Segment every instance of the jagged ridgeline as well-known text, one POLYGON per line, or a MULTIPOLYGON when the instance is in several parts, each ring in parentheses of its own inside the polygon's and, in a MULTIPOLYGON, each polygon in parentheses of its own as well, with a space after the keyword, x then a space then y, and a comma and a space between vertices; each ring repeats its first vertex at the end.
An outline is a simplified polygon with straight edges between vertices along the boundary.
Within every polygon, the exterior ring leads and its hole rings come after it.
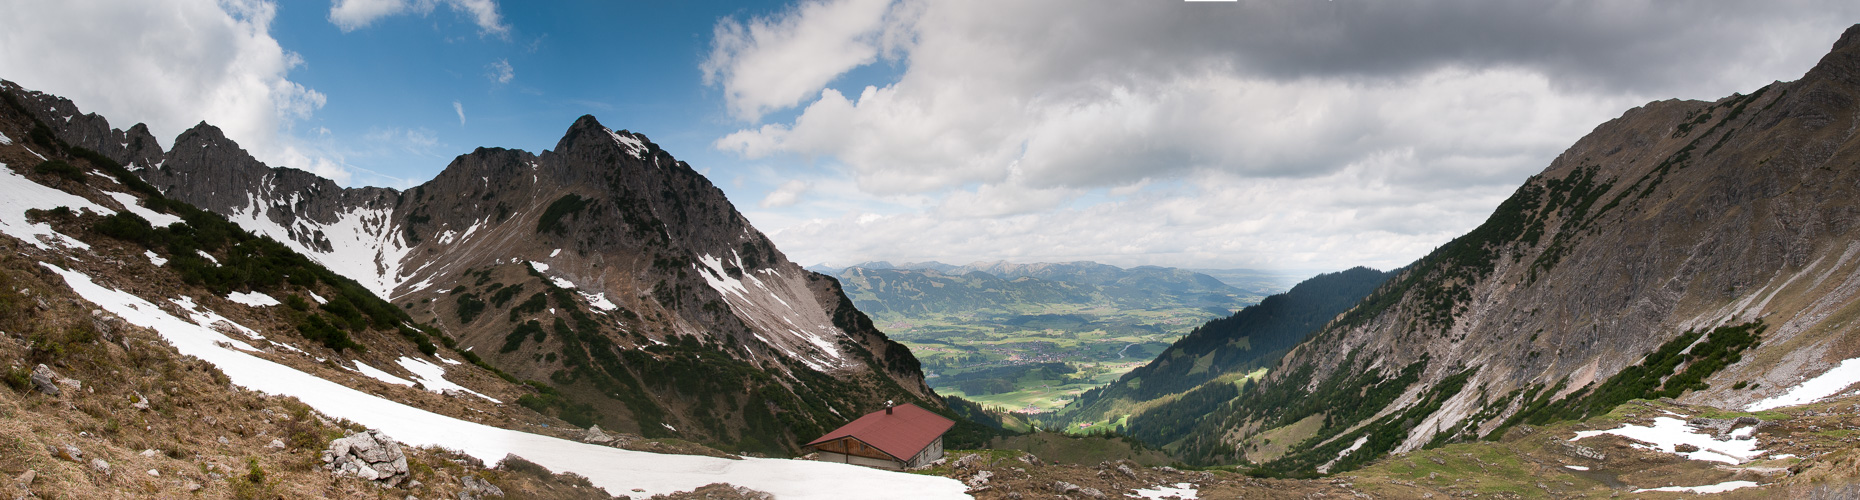
MULTIPOLYGON (((141 124, 123 132, 65 100, 6 83, 3 91, 47 127, 43 134, 121 166, 122 176, 149 187, 146 191, 214 213, 256 237, 227 240, 262 256, 294 251, 300 261, 327 266, 328 283, 363 317, 359 322, 343 309, 309 316, 306 337, 375 321, 376 315, 432 326, 411 333, 440 339, 535 389, 517 402, 574 424, 701 442, 724 449, 781 454, 892 399, 955 415, 924 383, 921 368, 908 349, 886 337, 847 299, 836 280, 795 266, 742 216, 711 182, 640 134, 607 129, 589 115, 576 120, 553 149, 539 153, 485 147, 459 157, 434 179, 411 189, 345 188, 302 170, 265 166, 205 122, 181 134, 166 152, 141 124)), ((198 236, 118 220, 107 225, 123 237, 156 245, 207 245, 198 236)), ((281 257, 239 267, 257 274, 291 262, 281 257)), ((993 431, 965 420, 961 424, 980 440, 993 431)), ((285 281, 308 279, 284 270, 285 281)), ((214 276, 199 278, 216 290, 214 276)))
MULTIPOLYGON (((154 213, 176 217, 180 221, 157 228, 131 210, 106 216, 76 212, 63 207, 37 214, 44 220, 78 226, 131 245, 153 256, 159 251, 166 256, 162 265, 174 270, 184 283, 202 287, 220 296, 233 292, 258 292, 284 297, 292 312, 287 314, 300 335, 335 351, 368 349, 364 338, 386 334, 397 335, 414 344, 420 352, 431 357, 438 352, 434 337, 453 349, 458 348, 451 338, 434 334, 431 326, 413 322, 409 314, 375 295, 354 280, 338 274, 273 239, 248 232, 221 216, 167 196, 113 159, 88 147, 68 143, 28 110, 10 82, 3 82, 9 92, 0 92, 0 99, 11 111, 32 121, 32 129, 26 140, 58 158, 47 159, 32 168, 33 173, 57 179, 51 182, 89 183, 89 175, 81 165, 87 165, 144 197, 140 205, 154 213), (318 298, 315 305, 304 298, 305 294, 318 298), (72 158, 78 166, 59 158, 72 158)), ((474 354, 468 351, 458 353, 480 367, 491 368, 474 354)), ((508 379, 509 375, 491 370, 508 379)))
MULTIPOLYGON (((1631 399, 1668 397, 1726 408, 1744 408, 1859 354, 1847 323, 1860 303, 1860 260, 1854 258, 1860 191, 1860 141, 1851 125, 1860 114, 1860 27, 1849 29, 1826 57, 1797 82, 1779 82, 1712 102, 1669 100, 1649 103, 1597 127, 1514 192, 1485 223, 1408 266, 1281 359, 1260 382, 1233 393, 1178 443, 1181 457, 1195 463, 1252 463, 1263 473, 1298 475, 1349 470, 1391 453, 1480 438, 1504 439, 1515 426, 1598 415, 1631 399)), ((1224 398, 1190 392, 1183 400, 1224 398)))
POLYGON ((1108 422, 1153 445, 1163 445, 1174 441, 1194 426, 1199 416, 1233 397, 1250 372, 1273 365, 1279 357, 1343 311, 1358 302, 1387 279, 1388 273, 1360 267, 1341 272, 1319 275, 1225 317, 1207 322, 1170 346, 1153 361, 1135 369, 1102 388, 1087 391, 1057 416, 1060 424, 1108 422))

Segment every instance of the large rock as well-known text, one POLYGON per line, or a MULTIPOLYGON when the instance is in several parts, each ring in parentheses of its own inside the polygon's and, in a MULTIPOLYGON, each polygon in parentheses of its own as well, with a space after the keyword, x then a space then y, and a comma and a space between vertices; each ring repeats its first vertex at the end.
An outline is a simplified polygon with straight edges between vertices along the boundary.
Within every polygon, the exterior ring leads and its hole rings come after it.
POLYGON ((615 441, 615 437, 604 432, 600 429, 598 425, 594 425, 587 430, 582 439, 583 442, 598 444, 605 444, 615 441))
POLYGON ((378 431, 363 431, 332 441, 323 455, 324 468, 342 476, 351 476, 377 482, 388 487, 395 487, 409 478, 410 472, 405 454, 397 442, 378 431))
POLYGON ((31 373, 29 377, 31 382, 36 389, 45 394, 53 396, 58 396, 62 393, 56 384, 60 377, 44 364, 39 364, 31 373))

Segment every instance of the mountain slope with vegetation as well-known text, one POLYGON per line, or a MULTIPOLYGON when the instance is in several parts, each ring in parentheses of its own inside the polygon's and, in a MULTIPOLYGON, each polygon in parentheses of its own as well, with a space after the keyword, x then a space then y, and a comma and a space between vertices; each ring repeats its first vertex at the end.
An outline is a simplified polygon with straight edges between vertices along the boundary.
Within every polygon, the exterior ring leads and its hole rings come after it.
POLYGON ((1319 275, 1224 318, 1209 321, 1177 341, 1154 360, 1127 373, 1111 384, 1087 392, 1057 416, 1056 423, 1067 425, 1119 421, 1142 409, 1142 415, 1121 424, 1124 431, 1158 444, 1173 442, 1192 428, 1194 419, 1235 396, 1248 374, 1275 364, 1283 354, 1373 291, 1391 274, 1360 267, 1344 271, 1319 275))
POLYGON ((1860 135, 1849 125, 1860 117, 1860 27, 1854 27, 1803 78, 1708 102, 1671 100, 1649 103, 1601 125, 1520 187, 1485 223, 1396 273, 1387 283, 1290 352, 1261 380, 1200 421, 1178 452, 1195 463, 1253 463, 1272 474, 1313 474, 1355 468, 1387 454, 1497 437, 1521 426, 1602 415, 1626 400, 1663 397, 1724 408, 1755 407, 1860 354, 1851 315, 1860 308, 1860 259, 1855 259, 1860 170, 1860 135))

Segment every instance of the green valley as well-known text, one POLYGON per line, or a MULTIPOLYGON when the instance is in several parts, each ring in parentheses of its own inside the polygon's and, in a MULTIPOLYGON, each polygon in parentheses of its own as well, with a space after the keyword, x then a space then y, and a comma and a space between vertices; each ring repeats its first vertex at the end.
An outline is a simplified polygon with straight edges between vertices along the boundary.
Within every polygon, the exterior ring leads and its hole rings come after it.
POLYGON ((1159 267, 1120 268, 1096 263, 1030 264, 982 263, 960 266, 932 263, 893 265, 881 262, 828 270, 842 281, 849 298, 892 338, 908 346, 922 362, 930 385, 942 394, 959 396, 993 408, 1027 414, 1049 413, 1068 404, 1083 393, 1111 382, 1156 358, 1175 341, 1210 320, 1221 318, 1285 289, 1298 279, 1289 273, 1247 270, 1216 271, 1223 279, 1201 272, 1159 267))

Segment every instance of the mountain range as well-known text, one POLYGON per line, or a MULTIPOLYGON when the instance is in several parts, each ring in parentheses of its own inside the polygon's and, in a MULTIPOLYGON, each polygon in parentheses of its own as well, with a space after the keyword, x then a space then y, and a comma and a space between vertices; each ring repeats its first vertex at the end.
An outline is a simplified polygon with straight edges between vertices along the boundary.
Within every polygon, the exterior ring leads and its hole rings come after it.
MULTIPOLYGON (((1714 101, 1653 101, 1598 126, 1516 190, 1482 225, 1391 272, 1360 268, 1319 275, 1233 311, 1245 291, 1202 272, 1089 264, 876 265, 814 273, 790 261, 703 176, 641 135, 580 117, 548 152, 479 148, 414 189, 346 188, 304 171, 261 164, 210 124, 190 128, 164 149, 143 125, 120 131, 66 99, 0 84, 0 354, 8 358, 0 404, 11 446, 0 462, 20 496, 356 496, 596 498, 617 493, 755 497, 718 479, 793 497, 1021 498, 1034 495, 1500 497, 1710 493, 1845 498, 1858 494, 1860 242, 1860 24, 1801 78, 1714 101), (908 402, 957 419, 950 448, 998 443, 987 409, 934 392, 918 355, 875 325, 941 318, 942 325, 887 325, 917 344, 948 343, 953 324, 992 314, 1035 356, 1007 360, 1055 376, 1110 384, 1081 394, 1044 423, 1111 427, 1123 436, 1080 438, 1039 434, 1016 440, 1049 455, 973 449, 912 475, 755 454, 795 455, 799 443, 892 402, 908 402), (1172 323, 1187 334, 1129 362, 1129 373, 1085 372, 1055 356, 1125 354, 1145 329, 1089 316, 1094 309, 1214 316, 1172 323), (1051 456, 1110 443, 1126 458, 1052 463, 1051 456), (1156 467, 1159 449, 1203 470, 1156 467)), ((1008 378, 994 360, 965 352, 936 366, 969 382, 1008 378)))
POLYGON ((547 390, 551 397, 531 398, 531 407, 583 427, 595 425, 650 437, 678 437, 735 450, 782 453, 891 399, 943 410, 942 400, 925 385, 916 357, 872 326, 834 280, 791 263, 701 175, 642 135, 608 129, 587 115, 572 123, 554 149, 540 153, 484 147, 459 157, 434 179, 410 189, 344 188, 305 171, 261 164, 214 126, 202 123, 180 134, 166 152, 142 125, 122 131, 62 98, 24 89, 7 81, 0 88, 51 138, 121 165, 163 196, 223 216, 239 227, 289 248, 394 304, 400 314, 429 327, 511 376, 547 390))

